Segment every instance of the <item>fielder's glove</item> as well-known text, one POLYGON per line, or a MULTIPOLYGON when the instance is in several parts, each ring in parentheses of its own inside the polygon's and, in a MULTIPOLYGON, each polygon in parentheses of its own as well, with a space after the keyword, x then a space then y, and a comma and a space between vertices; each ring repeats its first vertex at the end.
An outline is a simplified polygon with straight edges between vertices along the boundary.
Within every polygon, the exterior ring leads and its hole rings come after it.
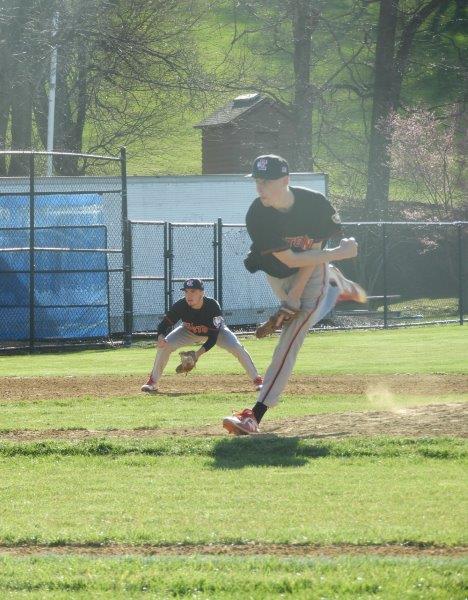
POLYGON ((183 373, 187 374, 196 366, 197 359, 195 351, 183 351, 179 353, 181 358, 181 362, 176 368, 176 373, 180 374, 183 373))
POLYGON ((282 306, 275 314, 270 317, 268 321, 258 326, 256 330, 256 337, 260 339, 272 334, 278 329, 280 329, 285 322, 290 321, 296 317, 300 311, 286 306, 282 306))

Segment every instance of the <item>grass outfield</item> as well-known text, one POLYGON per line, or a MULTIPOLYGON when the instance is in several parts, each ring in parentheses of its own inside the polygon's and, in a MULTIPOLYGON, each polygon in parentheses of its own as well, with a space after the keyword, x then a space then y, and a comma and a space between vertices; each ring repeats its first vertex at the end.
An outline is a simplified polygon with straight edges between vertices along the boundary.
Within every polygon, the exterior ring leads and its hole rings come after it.
MULTIPOLYGON (((220 435, 187 437, 162 434, 138 438, 139 428, 178 428, 219 423, 219 416, 254 400, 256 394, 209 391, 205 393, 144 395, 133 391, 133 382, 145 377, 154 358, 154 348, 136 347, 129 349, 0 358, 0 375, 27 377, 22 398, 0 398, 0 526, 0 598, 255 598, 383 598, 466 599, 467 444, 463 438, 444 435, 406 438, 397 436, 331 438, 326 435, 307 438, 275 436, 236 438, 220 435), (67 376, 91 378, 100 373, 100 385, 116 376, 131 375, 125 394, 74 396, 67 387, 67 376), (35 397, 34 377, 63 377, 63 393, 35 397), (47 429, 76 430, 81 428, 99 430, 95 439, 80 439, 70 430, 67 439, 49 439, 47 429), (43 431, 41 441, 7 439, 8 431, 43 431), (225 556, 206 555, 219 546, 225 556), (158 556, 145 555, 152 548, 158 556)), ((308 336, 295 371, 303 375, 377 374, 468 374, 468 344, 464 327, 450 326, 387 331, 329 332, 308 336)), ((274 419, 327 413, 339 426, 341 413, 385 410, 364 393, 315 395, 312 387, 309 393, 289 393, 275 410, 274 419)), ((451 402, 460 405, 467 393, 401 391, 392 398, 392 408, 451 402)), ((217 349, 199 361, 196 388, 211 374, 239 374, 239 364, 227 353, 217 349)), ((261 370, 265 369, 276 339, 244 341, 261 370)), ((177 363, 174 356, 168 370, 177 363)))
POLYGON ((159 442, 126 444, 117 442, 13 444, 4 443, 0 457, 2 508, 0 539, 8 543, 62 543, 103 544, 113 542, 164 544, 191 543, 195 544, 247 542, 322 544, 350 543, 354 544, 419 543, 458 545, 465 542, 463 527, 467 506, 464 481, 466 457, 463 441, 445 439, 407 441, 381 438, 371 440, 321 441, 269 438, 263 440, 226 438, 187 440, 172 438, 159 442))
POLYGON ((464 563, 458 559, 412 559, 408 560, 348 557, 338 562, 328 559, 286 559, 255 557, 247 559, 233 558, 139 558, 123 557, 118 559, 88 558, 41 557, 24 559, 20 561, 10 558, 0 559, 0 592, 11 598, 45 598, 64 599, 115 598, 119 599, 141 597, 162 598, 241 599, 263 600, 267 598, 290 597, 298 600, 355 598, 392 599, 402 598, 435 600, 462 600, 467 596, 463 577, 464 563))
MULTIPOLYGON (((468 335, 465 326, 445 325, 392 330, 318 332, 307 336, 298 358, 294 372, 298 374, 334 374, 351 373, 355 374, 422 373, 468 373, 468 335)), ((0 376, 51 376, 117 374, 140 374, 145 376, 151 368, 155 352, 154 348, 143 348, 135 347, 129 349, 109 350, 43 355, 0 357, 0 376)), ((228 352, 215 348, 209 354, 201 358, 197 366, 197 372, 212 374, 239 373, 239 363, 228 352)), ((259 369, 264 370, 268 365, 278 338, 273 337, 262 340, 246 338, 243 343, 252 355, 259 369)), ((177 363, 176 356, 172 356, 167 369, 173 371, 177 363)))

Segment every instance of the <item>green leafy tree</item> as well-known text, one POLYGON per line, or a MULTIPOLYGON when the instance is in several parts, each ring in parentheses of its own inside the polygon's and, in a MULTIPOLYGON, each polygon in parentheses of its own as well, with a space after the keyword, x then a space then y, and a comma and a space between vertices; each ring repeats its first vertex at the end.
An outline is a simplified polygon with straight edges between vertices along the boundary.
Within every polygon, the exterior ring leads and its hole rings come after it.
POLYGON ((391 139, 389 129, 382 125, 387 121, 391 114, 400 108, 402 91, 405 77, 411 66, 411 54, 418 35, 426 38, 423 27, 431 29, 430 18, 437 15, 440 20, 450 8, 458 8, 460 4, 444 0, 437 0, 406 2, 398 0, 380 0, 380 7, 376 38, 376 46, 373 77, 373 92, 367 180, 366 206, 368 214, 385 215, 389 196, 390 174, 390 151, 391 139))
MULTIPOLYGON (((3 120, 0 124, 0 135, 6 138, 9 123, 12 148, 30 148, 33 128, 44 147, 46 143, 49 66, 51 47, 58 44, 57 89, 54 148, 70 152, 114 152, 120 145, 150 138, 165 128, 167 121, 195 104, 210 86, 210 79, 201 67, 191 35, 208 3, 192 0, 68 0, 60 2, 49 0, 8 0, 9 10, 4 12, 3 27, 5 33, 14 23, 15 34, 2 36, 2 43, 11 59, 3 93, 3 120), (59 13, 59 24, 56 38, 52 40, 52 16, 57 9, 59 13), (18 86, 21 86, 21 114, 16 117, 18 86), (18 126, 26 131, 21 137, 15 133, 18 126)), ((55 168, 61 174, 77 173, 78 163, 74 157, 56 159, 55 168)), ((11 161, 9 170, 12 174, 22 170, 11 161)))

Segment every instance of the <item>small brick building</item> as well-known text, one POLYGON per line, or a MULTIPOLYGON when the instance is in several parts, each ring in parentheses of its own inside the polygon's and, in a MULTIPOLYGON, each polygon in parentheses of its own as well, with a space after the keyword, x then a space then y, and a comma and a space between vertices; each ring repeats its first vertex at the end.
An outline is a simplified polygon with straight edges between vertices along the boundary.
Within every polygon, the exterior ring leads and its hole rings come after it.
POLYGON ((268 97, 262 96, 258 93, 239 96, 196 125, 202 132, 202 174, 215 174, 248 173, 255 157, 261 154, 268 153, 279 154, 290 160, 290 148, 294 138, 292 120, 285 107, 268 97))

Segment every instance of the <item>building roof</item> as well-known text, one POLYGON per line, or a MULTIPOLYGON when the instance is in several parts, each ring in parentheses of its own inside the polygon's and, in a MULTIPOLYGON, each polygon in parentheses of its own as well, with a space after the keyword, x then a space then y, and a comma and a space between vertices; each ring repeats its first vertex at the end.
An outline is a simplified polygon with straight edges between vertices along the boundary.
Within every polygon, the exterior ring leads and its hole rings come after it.
POLYGON ((251 93, 243 95, 237 97, 226 105, 222 107, 193 127, 199 128, 229 124, 240 116, 264 103, 268 98, 258 93, 251 93))

